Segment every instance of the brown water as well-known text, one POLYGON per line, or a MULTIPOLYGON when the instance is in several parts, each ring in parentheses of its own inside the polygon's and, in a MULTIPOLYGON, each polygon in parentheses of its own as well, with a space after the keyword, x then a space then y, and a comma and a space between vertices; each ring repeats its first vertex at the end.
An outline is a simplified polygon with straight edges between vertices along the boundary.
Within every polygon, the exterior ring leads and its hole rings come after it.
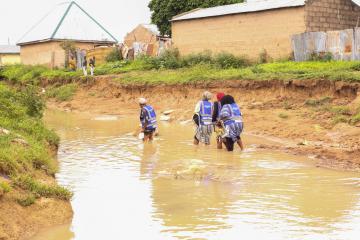
POLYGON ((165 123, 160 124, 160 135, 154 143, 144 145, 128 133, 135 129, 138 123, 135 117, 130 119, 101 116, 93 119, 83 115, 77 115, 55 112, 47 112, 46 119, 48 125, 56 129, 62 139, 59 151, 60 171, 57 175, 58 183, 71 189, 75 193, 72 202, 74 217, 70 226, 61 226, 42 233, 35 240, 83 240, 102 239, 106 240, 125 239, 218 239, 226 240, 249 239, 360 239, 360 178, 359 173, 342 172, 316 168, 309 158, 256 149, 255 145, 264 141, 263 139, 244 137, 248 149, 242 153, 238 150, 232 153, 216 150, 214 146, 209 147, 192 145, 192 125, 171 124, 165 123))

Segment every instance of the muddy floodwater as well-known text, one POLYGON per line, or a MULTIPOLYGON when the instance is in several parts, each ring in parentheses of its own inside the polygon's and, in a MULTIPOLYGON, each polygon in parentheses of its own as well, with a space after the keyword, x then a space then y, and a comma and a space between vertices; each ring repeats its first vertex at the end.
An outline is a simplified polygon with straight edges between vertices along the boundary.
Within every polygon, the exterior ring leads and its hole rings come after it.
POLYGON ((317 239, 360 239, 360 173, 343 172, 317 168, 313 160, 307 156, 295 156, 284 153, 258 149, 255 147, 266 140, 245 135, 246 151, 241 153, 238 149, 232 153, 216 150, 214 145, 209 147, 192 145, 193 128, 191 124, 160 123, 160 134, 153 143, 145 145, 130 133, 138 126, 137 117, 93 116, 48 111, 45 116, 48 126, 55 129, 62 139, 58 155, 60 170, 57 176, 58 183, 74 191, 72 202, 74 214, 71 224, 46 230, 38 235, 34 240, 83 240, 102 239, 107 240, 130 239, 206 239, 227 240, 250 239, 317 239))

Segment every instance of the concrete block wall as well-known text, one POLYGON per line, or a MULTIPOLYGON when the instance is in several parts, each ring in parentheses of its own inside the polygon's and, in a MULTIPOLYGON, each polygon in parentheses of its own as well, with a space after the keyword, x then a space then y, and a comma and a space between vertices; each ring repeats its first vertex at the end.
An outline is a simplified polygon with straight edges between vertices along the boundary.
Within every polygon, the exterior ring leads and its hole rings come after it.
POLYGON ((307 0, 305 8, 305 15, 306 31, 309 32, 327 31, 347 29, 356 27, 359 24, 360 27, 360 7, 355 4, 350 0, 307 0))

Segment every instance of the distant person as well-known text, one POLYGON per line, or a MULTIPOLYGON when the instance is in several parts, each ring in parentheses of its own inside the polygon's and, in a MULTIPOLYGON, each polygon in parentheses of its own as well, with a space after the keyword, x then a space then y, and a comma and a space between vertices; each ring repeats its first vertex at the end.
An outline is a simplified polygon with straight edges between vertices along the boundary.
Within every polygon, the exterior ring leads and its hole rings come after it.
POLYGON ((222 139, 228 151, 233 151, 234 147, 234 143, 237 143, 242 151, 244 148, 243 143, 241 138, 241 134, 243 130, 243 120, 241 111, 239 107, 236 103, 233 97, 229 95, 227 95, 222 98, 221 102, 222 108, 219 116, 224 126, 225 132, 222 139))
POLYGON ((95 56, 92 56, 94 57, 90 58, 89 64, 90 68, 91 76, 95 75, 94 74, 95 66, 95 56))
POLYGON ((218 92, 216 96, 217 97, 217 101, 214 102, 213 107, 212 121, 214 125, 214 129, 216 134, 217 147, 218 149, 222 149, 222 136, 224 133, 224 129, 221 123, 220 118, 221 106, 221 102, 222 98, 226 95, 222 92, 218 92))
POLYGON ((83 72, 84 76, 87 76, 88 75, 87 70, 87 59, 88 58, 84 57, 82 65, 83 72))
POLYGON ((140 120, 142 128, 141 132, 145 135, 144 136, 143 141, 152 141, 157 127, 157 123, 155 110, 149 105, 147 105, 147 100, 144 98, 140 98, 139 101, 139 105, 141 109, 140 116, 140 120))
POLYGON ((194 113, 195 113, 194 118, 198 120, 198 124, 194 138, 194 144, 197 145, 201 142, 207 144, 205 145, 210 145, 210 140, 212 132, 212 111, 213 109, 212 104, 210 101, 212 97, 212 95, 210 92, 207 91, 202 94, 202 100, 197 103, 194 113))

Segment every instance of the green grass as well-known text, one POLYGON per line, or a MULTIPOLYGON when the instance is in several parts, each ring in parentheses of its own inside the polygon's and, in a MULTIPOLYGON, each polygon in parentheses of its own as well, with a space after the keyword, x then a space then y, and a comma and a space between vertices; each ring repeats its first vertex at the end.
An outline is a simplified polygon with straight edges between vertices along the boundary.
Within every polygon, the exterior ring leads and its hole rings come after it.
POLYGON ((360 123, 360 112, 356 114, 357 115, 352 116, 350 122, 351 120, 351 123, 355 125, 355 124, 360 123))
POLYGON ((35 203, 36 199, 34 195, 30 194, 26 194, 28 195, 18 197, 16 200, 20 206, 26 207, 30 206, 35 203))
POLYGON ((1 190, 5 193, 7 193, 11 191, 12 189, 10 185, 6 182, 4 182, 0 181, 0 190, 1 190))
POLYGON ((64 188, 57 185, 48 185, 37 181, 30 176, 28 175, 21 175, 15 178, 14 179, 14 184, 24 190, 26 190, 38 197, 43 197, 60 199, 65 200, 70 200, 72 196, 72 193, 68 190, 64 188))
POLYGON ((231 68, 220 68, 207 64, 199 64, 194 66, 178 69, 161 69, 125 71, 126 68, 113 69, 112 72, 123 72, 116 81, 123 84, 179 84, 201 82, 229 80, 252 80, 256 81, 269 80, 278 80, 287 81, 296 79, 300 80, 321 79, 335 81, 360 82, 360 72, 356 70, 360 64, 359 62, 334 62, 281 62, 261 64, 247 67, 231 68))
POLYGON ((56 165, 49 152, 48 145, 57 146, 59 142, 59 137, 52 131, 47 129, 41 119, 44 105, 39 103, 38 108, 34 108, 30 103, 34 102, 36 103, 44 101, 35 94, 30 95, 24 94, 27 89, 15 90, 4 85, 0 84, 0 127, 10 131, 10 135, 0 135, 0 172, 8 175, 17 174, 38 169, 45 169, 49 174, 53 174, 56 170, 56 165), (25 146, 12 142, 16 139, 24 139, 29 145, 25 146))
POLYGON ((75 84, 68 84, 58 87, 53 87, 48 89, 46 95, 49 98, 54 98, 59 102, 71 100, 72 98, 75 94, 77 89, 77 85, 75 84))
MULTIPOLYGON (((67 200, 70 196, 68 191, 58 186, 50 186, 38 183, 34 180, 30 181, 29 179, 21 177, 25 174, 32 174, 36 176, 40 174, 53 176, 57 170, 57 165, 50 150, 51 146, 56 147, 59 143, 59 137, 52 131, 47 129, 42 120, 42 115, 44 106, 43 99, 34 92, 32 87, 22 87, 18 89, 11 88, 5 85, 0 83, 0 128, 8 130, 10 134, 0 133, 0 174, 9 176, 13 179, 25 190, 35 194, 46 197, 53 197, 67 200), (18 144, 18 139, 23 141, 27 144, 18 144)), ((1 182, 0 187, 6 190, 5 184, 1 182)))
POLYGON ((6 80, 12 84, 25 85, 30 85, 37 86, 41 84, 41 83, 46 84, 57 84, 55 83, 63 84, 82 80, 82 72, 78 71, 74 72, 63 69, 52 70, 46 67, 42 66, 29 66, 18 64, 20 65, 11 65, 0 68, 0 79, 2 78, 6 80))

